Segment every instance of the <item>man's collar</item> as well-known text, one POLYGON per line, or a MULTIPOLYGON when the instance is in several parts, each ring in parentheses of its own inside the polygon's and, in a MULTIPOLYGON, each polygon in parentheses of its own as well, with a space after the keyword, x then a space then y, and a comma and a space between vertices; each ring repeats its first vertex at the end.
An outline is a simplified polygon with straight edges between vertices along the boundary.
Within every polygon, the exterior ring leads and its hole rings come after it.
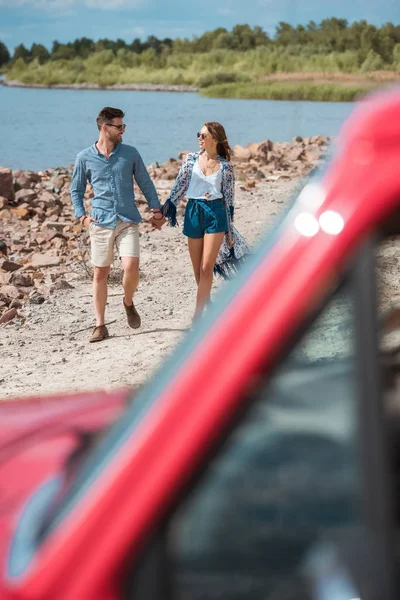
MULTIPOLYGON (((93 145, 92 147, 95 153, 98 155, 104 156, 104 154, 99 150, 97 146, 98 142, 98 139, 93 145)), ((119 151, 120 147, 122 142, 117 142, 114 147, 110 154, 110 156, 114 154, 119 151)))

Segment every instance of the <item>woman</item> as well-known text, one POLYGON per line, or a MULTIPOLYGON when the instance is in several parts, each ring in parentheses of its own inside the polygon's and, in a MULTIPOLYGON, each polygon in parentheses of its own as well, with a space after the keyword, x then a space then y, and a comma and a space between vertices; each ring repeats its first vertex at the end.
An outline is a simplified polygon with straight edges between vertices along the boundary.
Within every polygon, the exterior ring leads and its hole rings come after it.
POLYGON ((168 218, 171 225, 176 226, 176 205, 186 195, 188 199, 185 215, 183 232, 188 238, 188 247, 196 281, 198 288, 194 318, 199 317, 210 297, 214 269, 226 278, 233 265, 247 253, 248 249, 243 239, 233 227, 235 178, 232 164, 230 160, 232 152, 223 126, 217 122, 206 122, 197 136, 199 140, 200 151, 187 154, 183 161, 170 195, 163 207, 164 215, 168 218))

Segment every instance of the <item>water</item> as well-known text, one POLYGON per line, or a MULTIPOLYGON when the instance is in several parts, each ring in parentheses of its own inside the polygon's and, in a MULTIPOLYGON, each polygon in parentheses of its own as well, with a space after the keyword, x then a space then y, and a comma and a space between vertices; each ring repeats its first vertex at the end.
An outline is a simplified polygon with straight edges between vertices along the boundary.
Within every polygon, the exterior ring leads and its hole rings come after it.
POLYGON ((17 169, 38 170, 58 166, 66 166, 73 163, 77 152, 93 143, 97 138, 95 119, 100 109, 107 105, 124 109, 127 128, 123 141, 137 147, 147 165, 157 161, 164 162, 170 157, 177 157, 180 150, 195 150, 198 146, 196 134, 206 120, 216 120, 224 125, 231 145, 262 141, 267 138, 277 141, 287 141, 298 135, 309 136, 319 134, 336 135, 342 123, 352 110, 353 103, 335 103, 218 99, 204 98, 192 93, 34 89, 0 87, 1 132, 0 143, 0 165, 17 169))

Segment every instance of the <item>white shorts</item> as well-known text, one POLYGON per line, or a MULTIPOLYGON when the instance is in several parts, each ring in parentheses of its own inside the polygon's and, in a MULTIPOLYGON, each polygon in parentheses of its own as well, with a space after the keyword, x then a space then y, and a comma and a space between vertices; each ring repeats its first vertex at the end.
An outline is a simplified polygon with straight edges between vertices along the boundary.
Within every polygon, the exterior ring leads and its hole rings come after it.
POLYGON ((114 258, 114 243, 118 251, 119 257, 139 257, 139 233, 138 224, 123 221, 118 218, 115 230, 103 227, 93 222, 90 225, 89 230, 91 245, 91 258, 93 266, 104 267, 112 265, 114 258))

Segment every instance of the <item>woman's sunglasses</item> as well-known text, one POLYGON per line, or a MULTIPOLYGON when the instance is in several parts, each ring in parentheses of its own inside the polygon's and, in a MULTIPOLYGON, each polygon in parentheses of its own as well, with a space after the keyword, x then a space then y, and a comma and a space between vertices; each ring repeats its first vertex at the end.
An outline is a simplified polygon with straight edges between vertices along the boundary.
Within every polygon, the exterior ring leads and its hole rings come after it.
POLYGON ((197 138, 200 139, 204 140, 206 136, 204 133, 202 133, 198 132, 197 134, 197 138))

